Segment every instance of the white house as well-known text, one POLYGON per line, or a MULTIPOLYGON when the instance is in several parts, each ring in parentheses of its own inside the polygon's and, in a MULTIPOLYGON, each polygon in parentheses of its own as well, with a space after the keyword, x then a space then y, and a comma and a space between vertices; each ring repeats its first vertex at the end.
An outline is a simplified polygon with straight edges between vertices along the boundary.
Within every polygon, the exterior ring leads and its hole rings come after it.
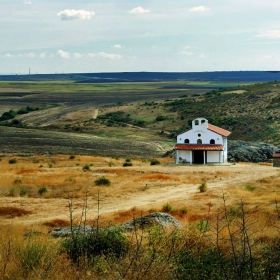
POLYGON ((176 164, 181 163, 193 163, 197 164, 216 163, 226 163, 228 150, 227 139, 231 132, 208 123, 208 120, 204 118, 198 118, 192 121, 192 129, 182 133, 177 136, 177 143, 174 147, 176 164))

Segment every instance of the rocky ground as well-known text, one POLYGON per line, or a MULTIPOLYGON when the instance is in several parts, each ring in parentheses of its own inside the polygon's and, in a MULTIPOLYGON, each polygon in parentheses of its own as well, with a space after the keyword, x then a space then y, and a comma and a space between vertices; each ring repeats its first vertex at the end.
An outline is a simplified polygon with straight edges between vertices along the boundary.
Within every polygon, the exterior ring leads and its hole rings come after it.
POLYGON ((233 162, 268 162, 272 160, 273 153, 276 151, 280 150, 280 147, 278 147, 272 144, 269 144, 261 142, 247 142, 239 140, 235 141, 229 141, 228 144, 229 144, 228 151, 228 161, 233 162))

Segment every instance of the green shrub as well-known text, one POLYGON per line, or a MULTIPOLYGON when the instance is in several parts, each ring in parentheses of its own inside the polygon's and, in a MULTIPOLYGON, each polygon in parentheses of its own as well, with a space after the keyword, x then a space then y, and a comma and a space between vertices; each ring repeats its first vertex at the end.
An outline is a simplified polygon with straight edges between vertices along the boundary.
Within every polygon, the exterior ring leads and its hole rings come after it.
POLYGON ((208 183, 204 182, 198 186, 198 190, 202 193, 202 192, 206 192, 207 190, 207 184, 208 183))
POLYGON ((52 163, 49 163, 48 166, 50 168, 54 167, 53 166, 52 163))
POLYGON ((17 162, 17 160, 15 159, 10 159, 9 162, 9 164, 16 164, 17 162))
POLYGON ((244 188, 245 189, 249 191, 253 192, 256 188, 250 185, 245 185, 244 188))
POLYGON ((63 241, 62 245, 65 251, 68 255, 71 260, 77 263, 81 257, 87 257, 88 259, 97 256, 114 256, 118 258, 125 256, 129 249, 128 240, 122 235, 122 231, 119 229, 101 229, 95 230, 91 233, 85 234, 81 231, 79 232, 73 231, 71 237, 63 241))
POLYGON ((125 162, 123 165, 123 167, 126 167, 134 165, 130 162, 125 162))
POLYGON ((131 162, 131 159, 130 158, 126 158, 125 161, 126 162, 131 162))
POLYGON ((168 203, 167 203, 163 205, 162 210, 164 212, 172 212, 174 210, 172 206, 168 203))
POLYGON ((13 196, 12 197, 16 196, 16 189, 15 188, 11 188, 9 191, 9 196, 13 196))
POLYGON ((157 116, 155 120, 158 121, 163 121, 168 119, 168 117, 160 115, 158 116, 157 116))
POLYGON ((13 183, 16 184, 21 184, 23 182, 19 179, 15 179, 13 183))
POLYGON ((43 186, 44 187, 40 187, 38 191, 38 194, 41 195, 45 194, 47 191, 47 187, 43 186))
POLYGON ((180 209, 180 213, 183 214, 187 214, 188 210, 185 206, 184 208, 180 209))
POLYGON ((23 196, 26 195, 28 191, 26 190, 28 189, 22 188, 21 187, 19 194, 21 195, 19 196, 23 196))
POLYGON ((150 165, 159 165, 160 163, 160 161, 156 159, 152 159, 150 163, 150 165))
POLYGON ((70 155, 69 159, 71 160, 76 158, 75 157, 74 155, 70 155))
POLYGON ((104 177, 102 177, 98 178, 96 181, 95 179, 95 184, 98 185, 104 185, 109 186, 111 184, 110 180, 104 177))
POLYGON ((84 165, 83 169, 84 171, 89 170, 90 170, 90 165, 86 164, 87 165, 84 165))

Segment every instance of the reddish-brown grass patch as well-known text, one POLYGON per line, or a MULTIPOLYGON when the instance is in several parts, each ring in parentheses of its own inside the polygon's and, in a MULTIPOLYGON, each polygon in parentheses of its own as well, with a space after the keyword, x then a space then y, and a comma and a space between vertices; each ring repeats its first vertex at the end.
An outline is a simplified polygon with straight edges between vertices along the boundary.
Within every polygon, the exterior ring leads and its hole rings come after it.
POLYGON ((160 173, 155 173, 157 174, 146 175, 148 176, 143 176, 142 179, 147 180, 171 180, 171 176, 160 173))
POLYGON ((68 221, 61 219, 53 219, 55 220, 48 221, 43 223, 43 225, 53 228, 56 227, 65 227, 70 225, 69 221, 68 221))
POLYGON ((31 214, 32 212, 21 208, 13 207, 0 207, 0 216, 8 216, 13 218, 14 217, 19 217, 25 215, 31 214))

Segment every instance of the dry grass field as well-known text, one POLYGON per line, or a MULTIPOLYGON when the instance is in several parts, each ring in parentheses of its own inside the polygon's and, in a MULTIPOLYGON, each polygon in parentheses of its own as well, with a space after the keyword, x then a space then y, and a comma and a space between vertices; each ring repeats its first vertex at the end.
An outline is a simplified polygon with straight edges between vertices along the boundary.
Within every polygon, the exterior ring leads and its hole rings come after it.
POLYGON ((149 159, 131 159, 132 166, 123 168, 124 158, 113 158, 82 156, 76 156, 72 159, 66 155, 56 156, 10 157, 3 157, 0 163, 1 169, 0 191, 1 219, 1 224, 20 224, 44 229, 43 225, 57 219, 69 222, 68 199, 72 197, 75 207, 75 217, 79 220, 85 197, 87 197, 89 222, 97 217, 97 193, 100 192, 100 212, 102 219, 111 221, 116 224, 131 219, 136 213, 140 214, 162 210, 164 204, 168 203, 173 207, 172 214, 185 225, 190 221, 206 216, 210 204, 213 209, 222 204, 222 195, 224 191, 229 206, 235 206, 239 204, 241 197, 248 207, 258 207, 257 211, 262 215, 273 214, 275 210, 274 203, 275 199, 280 201, 280 170, 269 164, 245 164, 241 163, 229 166, 178 166, 170 165, 174 160, 170 158, 159 159, 162 164, 151 166, 149 159), (110 180, 111 186, 98 186, 95 182, 99 177, 104 177, 110 180), (200 193, 197 188, 202 182, 206 182, 208 187, 206 192, 200 193), (5 214, 4 207, 14 207, 14 213, 9 211, 5 214), (183 216, 179 209, 189 209, 183 216))
MULTIPOLYGON (((235 255, 247 251, 247 243, 254 254, 259 254, 259 250, 279 237, 279 215, 275 202, 280 200, 280 170, 267 163, 257 164, 240 163, 228 166, 172 166, 173 158, 159 158, 160 165, 150 165, 150 159, 133 158, 129 159, 121 158, 59 155, 41 156, 27 157, 5 156, 0 159, 0 222, 1 226, 0 239, 0 279, 155 279, 183 279, 178 271, 177 253, 183 254, 190 247, 192 252, 205 252, 200 249, 215 245, 215 226, 221 226, 220 230, 216 229, 216 247, 223 252, 231 252, 230 240, 236 240, 235 255), (100 221, 115 225, 125 222, 139 216, 158 211, 169 213, 180 221, 183 225, 181 234, 164 232, 155 230, 144 234, 140 232, 127 235, 132 251, 120 259, 103 255, 73 263, 66 253, 61 253, 61 244, 59 240, 52 238, 49 232, 52 228, 70 225, 69 201, 73 204, 73 222, 78 225, 85 217, 84 208, 86 204, 86 224, 93 225, 100 214, 100 221), (97 185, 96 180, 107 177, 111 185, 97 185), (207 186, 206 192, 200 192, 197 187, 205 182, 207 186), (249 235, 250 241, 243 239, 244 229, 249 235), (123 167, 124 162, 131 162, 132 166, 123 167), (231 223, 229 228, 224 222, 231 223), (227 220, 226 212, 231 218, 227 220), (188 232, 185 236, 184 229, 188 232)), ((227 279, 214 276, 208 279, 227 279)))

